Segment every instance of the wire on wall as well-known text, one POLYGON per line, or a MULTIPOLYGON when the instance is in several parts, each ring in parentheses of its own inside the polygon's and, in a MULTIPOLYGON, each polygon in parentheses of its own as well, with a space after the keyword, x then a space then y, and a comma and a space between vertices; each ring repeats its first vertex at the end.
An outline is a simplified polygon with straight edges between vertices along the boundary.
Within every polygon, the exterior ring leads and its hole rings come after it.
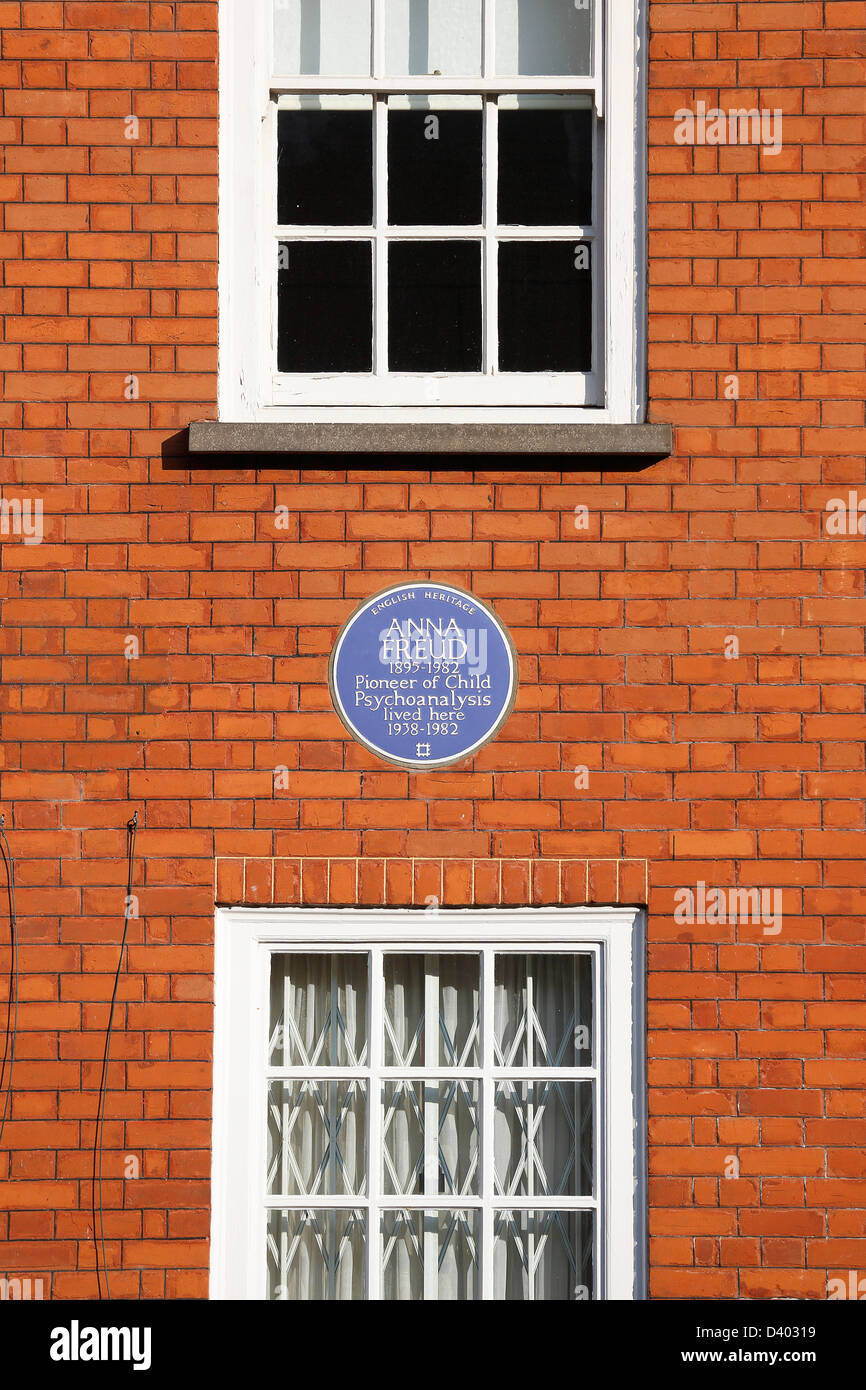
POLYGON ((103 1127, 107 1073, 114 1016, 120 977, 123 965, 129 922, 132 912, 132 892, 138 811, 127 824, 127 844, 128 876, 124 924, 107 1025, 93 1145, 92 1211, 98 1298, 102 1298, 102 1280, 104 1276, 106 1299, 111 1299, 105 1248, 103 1188, 103 1127))
POLYGON ((0 1070, 0 1095, 2 1102, 0 1113, 0 1144, 11 1107, 12 1099, 12 1078, 17 1037, 19 985, 19 971, 14 872, 14 861, 5 831, 5 814, 0 816, 0 839, 3 849, 3 856, 6 862, 10 914, 10 943, 11 947, 7 1012, 3 1058, 0 1070))

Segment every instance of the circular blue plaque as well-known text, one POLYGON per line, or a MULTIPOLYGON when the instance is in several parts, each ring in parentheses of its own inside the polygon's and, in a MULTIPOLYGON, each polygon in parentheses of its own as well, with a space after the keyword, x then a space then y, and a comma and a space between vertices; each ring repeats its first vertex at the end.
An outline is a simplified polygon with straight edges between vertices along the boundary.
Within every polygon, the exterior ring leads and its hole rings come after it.
POLYGON ((334 707, 352 736, 386 762, 406 767, 444 767, 469 757, 496 735, 513 707, 517 684, 517 657, 508 632, 490 608, 468 592, 448 584, 423 581, 390 587, 366 600, 346 622, 339 634, 330 659, 329 680, 334 707))

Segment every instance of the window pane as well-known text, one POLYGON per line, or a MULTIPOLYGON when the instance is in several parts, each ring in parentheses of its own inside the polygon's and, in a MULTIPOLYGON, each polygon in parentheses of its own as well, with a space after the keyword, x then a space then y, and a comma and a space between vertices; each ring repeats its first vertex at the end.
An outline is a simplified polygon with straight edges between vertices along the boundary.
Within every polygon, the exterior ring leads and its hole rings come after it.
POLYGON ((370 74, 371 38, 371 15, 370 0, 274 0, 274 67, 280 75, 334 75, 355 76, 370 74))
POLYGON ((268 1105, 268 1190, 269 1195, 304 1196, 361 1196, 366 1192, 366 1082, 350 1080, 306 1081, 270 1081, 268 1105))
POLYGON ((494 1133, 496 1192, 507 1196, 592 1196, 594 1167, 593 1142, 593 1082, 541 1081, 515 1081, 498 1084, 496 1088, 494 1133))
POLYGON ((278 220, 280 225, 365 226, 373 224, 373 134, 372 99, 361 97, 300 97, 289 107, 278 111, 278 220))
POLYGON ((386 1195, 477 1195, 479 1188, 479 1082, 465 1080, 439 1081, 401 1080, 383 1082, 383 1188, 386 1195))
POLYGON ((539 1300, 573 1301, 592 1299, 594 1287, 593 1231, 595 1217, 592 1211, 502 1211, 494 1217, 494 1298, 502 1301, 539 1300))
POLYGON ((389 364, 392 371, 423 372, 476 372, 481 370, 482 356, 481 272, 481 247, 479 242, 441 242, 393 243, 389 249, 389 364))
POLYGON ((502 74, 537 75, 590 75, 592 70, 592 24, 593 0, 496 0, 496 57, 497 71, 502 74))
POLYGON ((383 1111, 382 1131, 383 1137, 383 1189, 386 1195, 423 1195, 425 1154, 424 1135, 424 1083, 420 1081, 385 1081, 382 1089, 383 1111))
POLYGON ((388 74, 415 75, 474 76, 481 73, 481 22, 482 0, 386 0, 387 12, 386 61, 388 74))
POLYGON ((500 369, 504 372, 590 372, 592 361, 592 283, 590 246, 568 242, 546 243, 527 242, 513 243, 502 242, 499 249, 500 369))
POLYGON ((367 1054, 367 956, 362 954, 273 954, 271 958, 269 1061, 271 1066, 352 1066, 365 1064, 367 1054))
POLYGON ((423 955, 386 954, 384 958, 384 1063, 390 1067, 424 1066, 425 967, 423 955))
POLYGON ((495 965, 494 1029, 495 1035, 495 1065, 508 1067, 589 1066, 593 1064, 592 1037, 593 1031, 592 956, 583 954, 497 955, 495 965))
POLYGON ((366 1214, 359 1210, 327 1211, 306 1209, 290 1211, 273 1210, 267 1214, 267 1234, 268 1299, 281 1301, 362 1300, 366 1299, 366 1214))
POLYGON ((439 1277, 438 1300, 470 1300, 480 1297, 479 1260, 479 1227, 480 1215, 477 1210, 440 1210, 438 1214, 438 1271, 439 1277))
POLYGON ((382 1295, 385 1300, 420 1301, 424 1299, 424 1271, 425 1215, 423 1211, 396 1210, 383 1212, 381 1218, 381 1241, 382 1295))
POLYGON ((500 224, 547 226, 589 226, 592 221, 593 120, 591 111, 581 104, 581 98, 519 96, 502 98, 499 105, 499 178, 498 219, 500 224))
POLYGON ((457 955, 449 956, 438 956, 439 1002, 439 1056, 430 1064, 460 1067, 480 1065, 480 1016, 479 1009, 480 963, 478 956, 457 955))
POLYGON ((384 1212, 381 1219, 382 1296, 385 1300, 420 1301, 425 1298, 425 1263, 429 1267, 434 1291, 431 1295, 441 1301, 476 1299, 479 1295, 478 1212, 474 1210, 409 1211, 404 1209, 384 1212))
POLYGON ((389 104, 388 126, 389 220, 392 225, 479 225, 482 219, 482 109, 480 99, 472 97, 432 98, 394 98, 389 104))
POLYGON ((283 372, 368 372, 372 370, 372 249, 369 242, 297 242, 281 244, 278 280, 278 369, 283 372))
POLYGON ((443 1195, 477 1195, 479 1188, 479 1085, 477 1081, 455 1080, 427 1086, 427 1095, 433 1106, 428 1124, 433 1123, 433 1117, 438 1115, 438 1192, 443 1195))
POLYGON ((389 953, 384 956, 384 1064, 390 1067, 432 1066, 455 1067, 480 1065, 480 1016, 479 1011, 480 961, 478 955, 405 955, 389 953), (426 972, 433 978, 438 997, 438 1019, 431 1018, 429 1031, 425 1028, 426 972))

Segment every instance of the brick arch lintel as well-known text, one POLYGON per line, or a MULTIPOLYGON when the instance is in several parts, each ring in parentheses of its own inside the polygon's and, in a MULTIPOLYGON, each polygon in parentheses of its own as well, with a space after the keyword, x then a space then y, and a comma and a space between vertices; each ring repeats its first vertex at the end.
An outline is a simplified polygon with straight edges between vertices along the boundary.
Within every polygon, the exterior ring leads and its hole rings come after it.
POLYGON ((542 906, 604 904, 646 905, 649 891, 649 861, 645 859, 572 859, 360 858, 332 857, 261 858, 224 856, 215 861, 215 898, 219 906, 307 906, 426 907, 434 900, 441 906, 542 906))

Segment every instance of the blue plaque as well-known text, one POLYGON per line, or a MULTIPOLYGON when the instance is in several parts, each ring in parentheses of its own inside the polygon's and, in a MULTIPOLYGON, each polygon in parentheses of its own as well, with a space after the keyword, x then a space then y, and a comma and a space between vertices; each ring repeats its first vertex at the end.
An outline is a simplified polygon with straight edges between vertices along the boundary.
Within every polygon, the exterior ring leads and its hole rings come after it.
POLYGON ((365 601, 342 627, 331 655, 329 677, 332 699, 337 713, 353 737, 385 761, 405 768, 444 767, 468 758, 497 734, 513 707, 517 685, 517 658, 509 634, 490 607, 469 593, 448 584, 423 581, 390 587, 365 601))

